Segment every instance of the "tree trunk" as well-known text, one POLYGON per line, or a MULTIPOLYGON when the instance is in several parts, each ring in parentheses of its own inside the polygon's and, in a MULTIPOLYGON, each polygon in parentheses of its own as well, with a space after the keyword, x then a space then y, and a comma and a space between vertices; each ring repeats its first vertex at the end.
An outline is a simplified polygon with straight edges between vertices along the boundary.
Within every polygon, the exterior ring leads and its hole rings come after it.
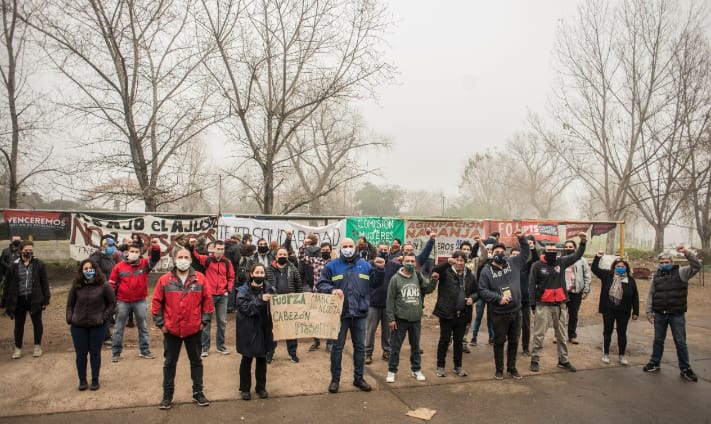
POLYGON ((664 233, 665 227, 662 225, 654 225, 655 237, 654 244, 653 248, 655 253, 661 253, 664 248, 664 233))
POLYGON ((273 173, 271 169, 265 169, 263 173, 264 179, 264 198, 262 210, 263 214, 269 215, 273 213, 274 195, 274 177, 273 173))
POLYGON ((618 251, 615 241, 616 243, 616 238, 617 228, 614 228, 614 229, 607 233, 606 250, 606 252, 616 252, 618 251))

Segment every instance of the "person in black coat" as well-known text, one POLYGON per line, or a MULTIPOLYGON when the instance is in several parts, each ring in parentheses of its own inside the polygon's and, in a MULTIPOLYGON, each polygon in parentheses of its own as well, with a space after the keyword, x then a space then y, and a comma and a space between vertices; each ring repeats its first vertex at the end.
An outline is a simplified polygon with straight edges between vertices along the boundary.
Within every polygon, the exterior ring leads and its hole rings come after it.
POLYGON ((242 356, 240 367, 240 382, 239 387, 240 395, 243 400, 251 400, 251 366, 253 358, 256 358, 256 367, 255 372, 256 384, 255 389, 260 398, 267 398, 266 383, 267 353, 273 345, 272 322, 269 307, 269 302, 274 292, 273 288, 265 281, 266 270, 263 264, 257 263, 252 266, 250 274, 250 282, 241 286, 238 291, 236 300, 237 316, 236 332, 237 350, 242 356))
POLYGON ((602 363, 610 364, 609 351, 613 327, 617 329, 620 365, 628 365, 625 353, 627 341, 626 332, 631 312, 633 320, 637 320, 639 313, 639 296, 636 282, 630 274, 630 267, 628 263, 620 258, 615 259, 610 270, 600 269, 599 264, 604 252, 599 251, 593 261, 591 270, 601 281, 601 290, 599 304, 599 311, 603 316, 603 344, 602 363))

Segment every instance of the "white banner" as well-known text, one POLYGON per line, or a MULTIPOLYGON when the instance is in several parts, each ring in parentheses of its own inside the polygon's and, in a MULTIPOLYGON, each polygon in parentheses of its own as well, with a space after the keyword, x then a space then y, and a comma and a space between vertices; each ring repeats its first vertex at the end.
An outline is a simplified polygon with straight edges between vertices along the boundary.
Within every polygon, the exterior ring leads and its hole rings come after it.
POLYGON ((217 226, 217 238, 222 239, 230 238, 234 233, 249 234, 253 237, 252 243, 256 245, 258 239, 263 238, 269 242, 276 240, 281 245, 286 238, 286 234, 289 230, 293 233, 292 240, 292 247, 296 250, 302 245, 304 240, 309 233, 314 233, 318 235, 320 244, 327 240, 336 250, 345 235, 346 220, 341 220, 325 226, 309 226, 291 221, 279 220, 260 220, 245 218, 221 216, 217 226))
POLYGON ((462 242, 466 240, 474 244, 474 235, 478 234, 483 237, 484 231, 484 222, 475 220, 467 221, 426 221, 408 220, 406 223, 406 233, 405 240, 412 243, 418 253, 422 250, 429 237, 426 233, 426 228, 431 228, 436 235, 436 251, 438 260, 450 257, 454 251, 459 250, 462 242))

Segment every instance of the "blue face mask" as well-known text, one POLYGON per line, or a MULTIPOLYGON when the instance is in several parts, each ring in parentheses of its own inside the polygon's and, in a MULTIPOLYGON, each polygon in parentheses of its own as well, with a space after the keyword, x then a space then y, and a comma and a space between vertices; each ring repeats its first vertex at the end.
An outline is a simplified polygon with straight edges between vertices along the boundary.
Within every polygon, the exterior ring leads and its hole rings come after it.
POLYGON ((90 270, 83 271, 83 274, 84 278, 90 281, 93 280, 96 274, 96 270, 94 269, 88 269, 90 270))
POLYGON ((115 246, 111 245, 106 247, 106 252, 108 255, 112 255, 114 254, 116 249, 115 246))
POLYGON ((385 259, 387 259, 388 255, 388 252, 386 251, 380 251, 379 253, 379 257, 385 259))
POLYGON ((624 275, 625 274, 627 270, 626 267, 622 266, 618 266, 616 267, 615 268, 615 272, 620 275, 624 275))
POLYGON ((673 265, 671 264, 662 264, 664 265, 659 265, 659 270, 662 271, 667 271, 667 272, 672 270, 673 265))

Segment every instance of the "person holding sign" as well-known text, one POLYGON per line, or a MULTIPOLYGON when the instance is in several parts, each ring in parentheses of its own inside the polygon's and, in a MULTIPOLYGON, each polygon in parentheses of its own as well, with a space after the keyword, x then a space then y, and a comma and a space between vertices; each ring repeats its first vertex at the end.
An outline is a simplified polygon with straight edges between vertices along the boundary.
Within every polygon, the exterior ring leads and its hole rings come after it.
POLYGON ((572 265, 582 257, 586 247, 586 233, 579 233, 580 243, 575 253, 558 257, 555 244, 551 243, 546 245, 544 254, 539 261, 532 265, 529 278, 529 295, 535 316, 534 326, 533 349, 531 353, 531 364, 529 370, 539 372, 539 365, 540 353, 543 347, 543 340, 550 321, 552 322, 556 337, 558 354, 558 367, 575 373, 576 369, 568 360, 567 339, 567 304, 569 300, 564 270, 572 265))
POLYGON ((414 252, 407 251, 402 258, 402 266, 389 282, 386 303, 386 314, 391 332, 390 344, 391 348, 389 359, 386 382, 393 383, 398 370, 399 358, 403 340, 407 334, 410 345, 410 362, 412 374, 418 381, 426 381, 425 377, 421 370, 421 356, 419 346, 421 320, 423 312, 422 305, 423 294, 431 293, 436 285, 436 281, 432 282, 415 270, 417 261, 414 252))
POLYGON ((262 263, 255 263, 250 270, 250 282, 239 287, 236 300, 237 314, 237 323, 236 330, 237 350, 242 356, 239 371, 239 388, 241 399, 250 400, 252 379, 251 370, 252 360, 256 359, 255 375, 256 381, 256 393, 263 399, 269 397, 266 389, 267 353, 273 347, 272 324, 269 303, 274 291, 271 285, 265 281, 266 269, 262 263))
POLYGON ((337 393, 339 389, 342 353, 347 332, 350 330, 353 347, 354 375, 353 385, 364 391, 372 391, 371 386, 363 379, 365 354, 365 329, 370 300, 370 291, 383 283, 385 261, 381 258, 374 259, 375 270, 371 268, 367 261, 357 256, 354 241, 347 237, 341 242, 340 257, 327 263, 322 272, 317 287, 318 293, 333 294, 343 299, 343 305, 339 335, 332 349, 330 358, 331 364, 331 382, 328 389, 330 393, 337 393))
MULTIPOLYGON (((270 286, 273 287, 277 294, 300 293, 304 292, 301 278, 297 268, 289 262, 287 248, 281 247, 276 252, 276 258, 269 267, 266 268, 266 279, 270 286)), ((298 363, 299 359, 297 355, 298 339, 286 340, 287 349, 291 362, 298 363)), ((275 341, 271 348, 267 353, 267 363, 271 363, 277 343, 275 341)), ((290 237, 290 232, 287 237, 290 237)))
POLYGON ((504 346, 508 340, 507 359, 507 372, 514 379, 522 379, 516 368, 518 342, 521 333, 522 317, 521 309, 522 305, 522 297, 520 280, 521 276, 521 270, 525 265, 530 254, 530 248, 527 240, 519 229, 515 234, 519 241, 520 249, 520 254, 510 257, 506 257, 506 248, 504 244, 498 242, 493 248, 493 259, 491 263, 486 265, 479 276, 479 296, 487 302, 492 311, 492 322, 494 329, 494 341, 495 379, 500 380, 504 379, 504 346))

